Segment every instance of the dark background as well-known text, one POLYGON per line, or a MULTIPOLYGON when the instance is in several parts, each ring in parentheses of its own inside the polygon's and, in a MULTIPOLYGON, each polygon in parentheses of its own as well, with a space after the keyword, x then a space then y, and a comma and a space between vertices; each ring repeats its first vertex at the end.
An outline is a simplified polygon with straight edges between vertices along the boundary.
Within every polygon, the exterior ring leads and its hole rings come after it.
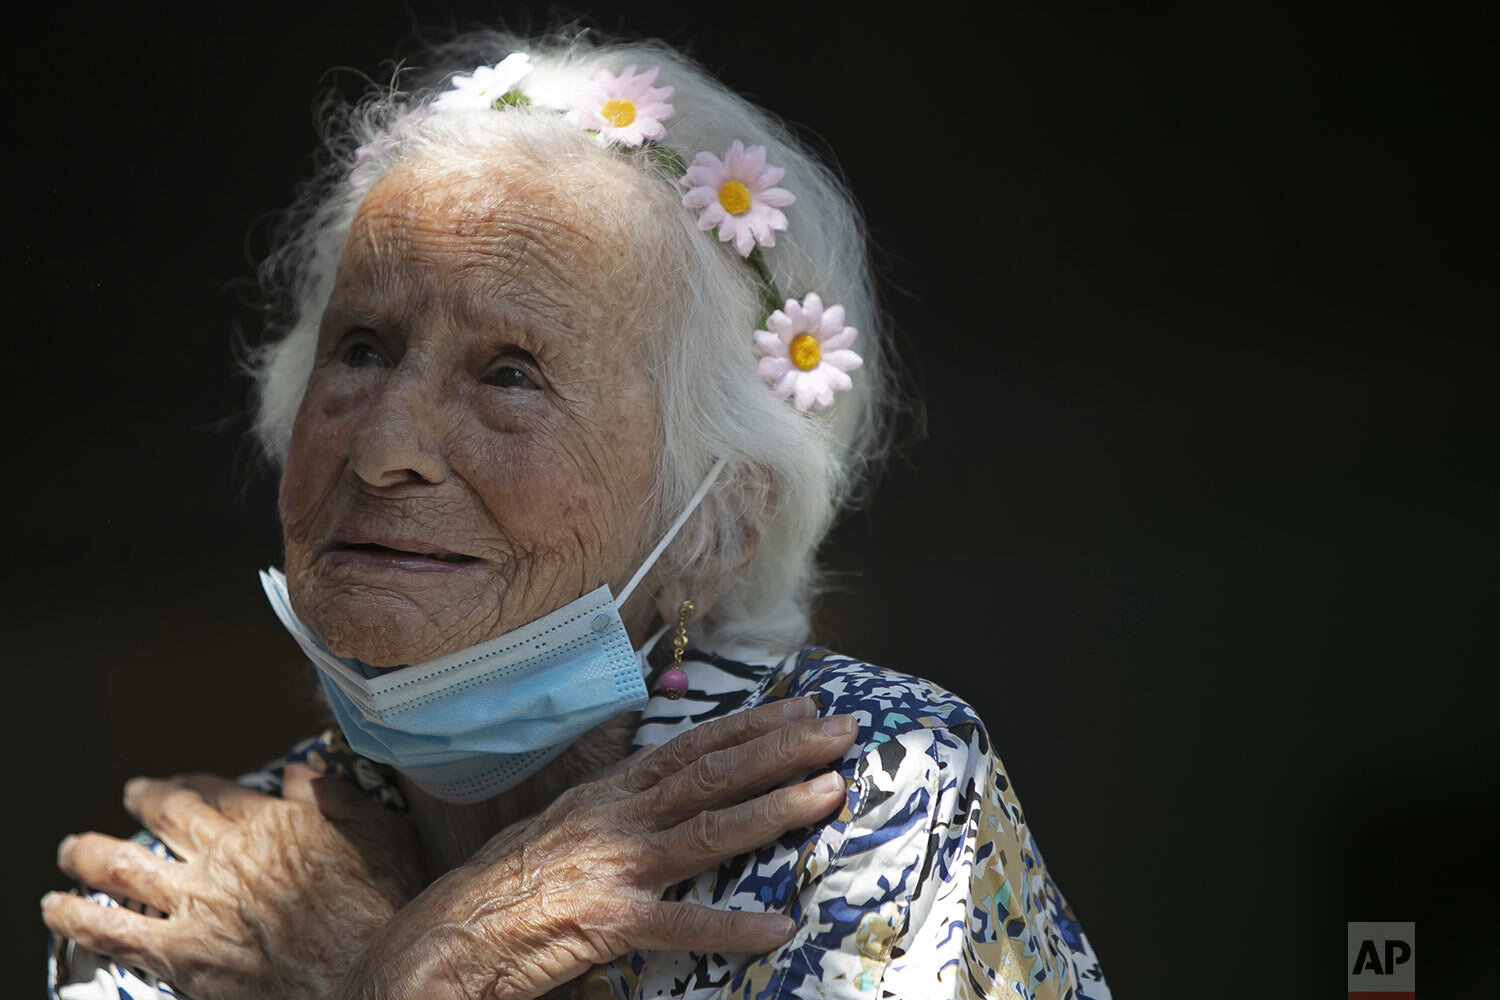
MULTIPOLYGON (((1048 859, 1121 998, 1340 995, 1346 920, 1418 920, 1423 993, 1491 994, 1494 917, 1485 868, 1495 833, 1493 571, 1496 556, 1494 234, 1495 43, 1473 20, 1428 6, 1419 20, 1267 11, 1059 13, 929 7, 881 17, 865 4, 586 5, 598 25, 683 42, 726 81, 827 142, 867 212, 913 387, 926 398, 927 432, 895 463, 868 509, 840 526, 826 554, 840 587, 822 606, 823 639, 849 653, 938 680, 970 699, 986 718, 1048 859)), ((39 983, 44 942, 34 900, 64 880, 52 869, 55 842, 73 830, 131 831, 118 791, 130 775, 252 768, 316 727, 308 672, 265 605, 252 571, 280 560, 272 479, 254 464, 230 340, 258 328, 245 288, 267 224, 310 166, 317 95, 384 75, 383 60, 412 48, 413 30, 517 14, 517 5, 363 3, 345 8, 242 9, 205 20, 62 7, 54 21, 9 39, 6 221, 9 225, 5 642, 13 875, 4 927, 22 983, 39 983)))

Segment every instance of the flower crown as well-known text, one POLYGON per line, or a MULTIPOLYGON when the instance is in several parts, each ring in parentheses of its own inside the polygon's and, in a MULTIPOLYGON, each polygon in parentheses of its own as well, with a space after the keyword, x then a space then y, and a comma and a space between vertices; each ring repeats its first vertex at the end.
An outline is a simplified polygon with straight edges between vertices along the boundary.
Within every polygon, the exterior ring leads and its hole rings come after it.
MULTIPOLYGON (((698 211, 697 228, 732 246, 757 276, 768 313, 753 338, 760 355, 757 371, 801 410, 829 408, 836 392, 853 388, 849 373, 862 365, 862 358, 850 348, 858 330, 846 325, 843 305, 824 306, 816 292, 783 302, 760 248, 775 247, 775 232, 788 229, 788 220, 782 209, 795 203, 795 194, 777 185, 786 171, 767 162, 767 149, 734 140, 721 156, 709 151, 698 152, 689 164, 661 141, 667 132, 664 122, 673 115, 673 86, 655 87, 660 66, 637 73, 637 65, 628 65, 618 75, 600 69, 589 85, 578 89, 564 109, 568 121, 594 134, 601 144, 643 148, 687 189, 681 205, 698 211)), ((431 110, 500 110, 533 103, 521 85, 532 69, 528 54, 515 52, 493 66, 480 66, 470 75, 456 75, 430 106, 431 110)), ((357 159, 371 159, 394 140, 388 133, 357 150, 357 159)))

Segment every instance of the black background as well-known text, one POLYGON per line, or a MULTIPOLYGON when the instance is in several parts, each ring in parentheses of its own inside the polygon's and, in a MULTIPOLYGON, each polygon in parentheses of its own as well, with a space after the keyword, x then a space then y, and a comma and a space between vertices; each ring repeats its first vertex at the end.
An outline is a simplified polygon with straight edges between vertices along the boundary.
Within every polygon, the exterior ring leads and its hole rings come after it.
MULTIPOLYGON (((1422 985, 1490 993, 1493 916, 1483 872, 1495 831, 1492 602, 1496 541, 1493 159, 1496 46, 1472 19, 1428 6, 1420 20, 1259 8, 1066 14, 928 6, 879 17, 863 4, 588 5, 597 25, 682 42, 728 82, 827 142, 867 212, 913 389, 925 397, 927 424, 865 510, 840 526, 826 554, 839 586, 819 612, 825 643, 951 686, 984 714, 1051 867, 1088 931, 1118 997, 1339 995, 1346 920, 1418 920, 1422 985)), ((310 167, 316 97, 331 87, 352 96, 422 29, 494 20, 495 5, 362 3, 194 16, 69 8, 10 39, 5 220, 9 223, 5 643, 11 851, 5 940, 25 984, 39 983, 44 942, 34 900, 65 881, 52 869, 55 842, 73 830, 131 831, 118 791, 130 775, 249 769, 315 728, 309 674, 264 604, 252 570, 280 561, 272 479, 254 464, 230 340, 258 328, 246 287, 270 218, 310 167)))

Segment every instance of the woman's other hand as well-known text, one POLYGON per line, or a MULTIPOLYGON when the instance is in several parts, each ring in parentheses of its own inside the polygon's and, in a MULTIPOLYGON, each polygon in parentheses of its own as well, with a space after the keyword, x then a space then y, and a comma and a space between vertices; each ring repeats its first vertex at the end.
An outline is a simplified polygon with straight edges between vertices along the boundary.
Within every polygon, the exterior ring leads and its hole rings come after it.
POLYGON ((58 851, 59 868, 89 886, 153 906, 165 917, 147 916, 125 908, 105 908, 75 894, 51 893, 43 901, 43 919, 54 932, 89 949, 153 973, 187 994, 207 1000, 242 998, 327 998, 368 938, 421 889, 420 852, 409 824, 398 814, 371 802, 341 778, 323 777, 301 764, 286 768, 281 800, 214 776, 191 776, 165 781, 135 778, 125 789, 125 808, 183 861, 164 860, 140 844, 93 833, 65 838, 58 851))
POLYGON ((773 703, 697 727, 604 778, 570 789, 541 813, 500 833, 465 864, 437 880, 370 941, 337 995, 348 1000, 380 1000, 415 996, 465 1000, 535 997, 632 949, 688 949, 719 952, 766 952, 788 941, 795 928, 785 915, 720 910, 661 898, 665 888, 825 818, 844 800, 844 781, 835 773, 787 788, 774 788, 797 773, 838 760, 853 743, 855 728, 852 717, 816 718, 812 701, 799 699, 773 703))

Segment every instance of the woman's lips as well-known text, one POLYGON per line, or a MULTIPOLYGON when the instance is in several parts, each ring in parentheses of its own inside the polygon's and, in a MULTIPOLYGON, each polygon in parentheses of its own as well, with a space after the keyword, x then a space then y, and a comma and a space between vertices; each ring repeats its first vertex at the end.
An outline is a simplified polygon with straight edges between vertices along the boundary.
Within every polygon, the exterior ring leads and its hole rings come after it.
POLYGON ((458 571, 479 562, 478 558, 448 551, 440 547, 420 542, 386 544, 378 542, 346 541, 335 543, 322 557, 331 564, 364 566, 409 572, 449 572, 458 571))

